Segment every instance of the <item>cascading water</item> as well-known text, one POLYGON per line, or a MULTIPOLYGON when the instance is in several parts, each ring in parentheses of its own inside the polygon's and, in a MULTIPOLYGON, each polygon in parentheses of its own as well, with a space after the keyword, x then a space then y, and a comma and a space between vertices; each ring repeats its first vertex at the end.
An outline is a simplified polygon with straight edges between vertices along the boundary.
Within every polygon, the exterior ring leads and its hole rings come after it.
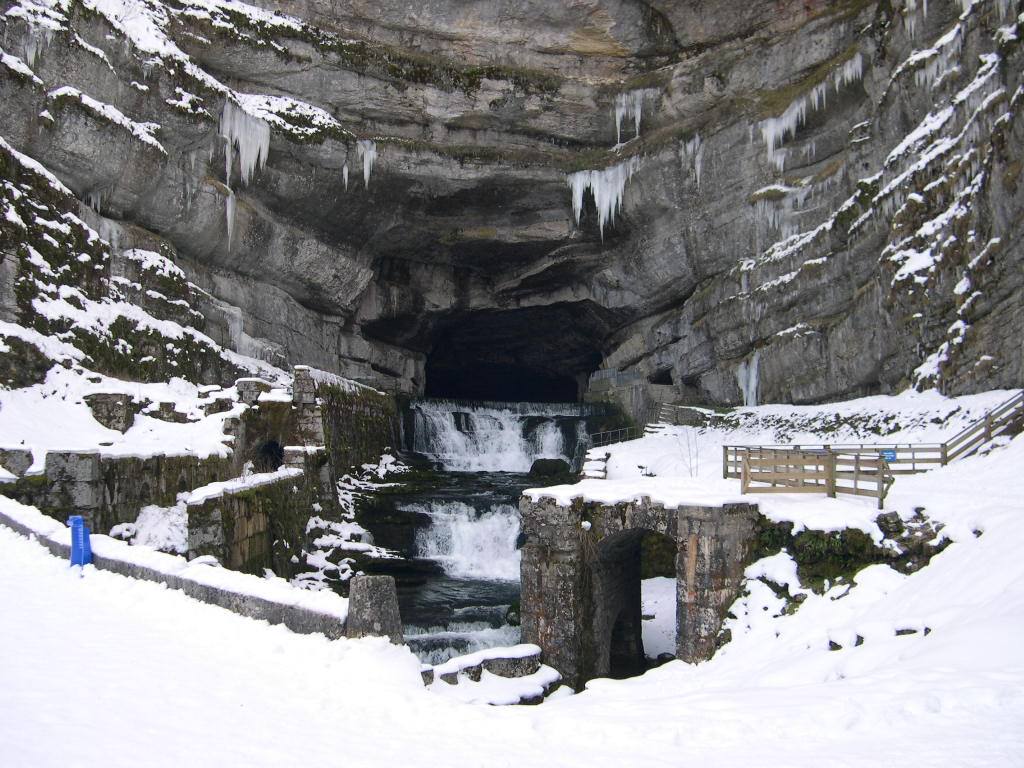
POLYGON ((466 404, 454 401, 417 401, 412 405, 413 421, 412 449, 441 464, 444 469, 451 471, 528 472, 536 458, 561 458, 571 463, 579 443, 585 436, 586 407, 570 404, 497 403, 466 404))
POLYGON ((520 526, 519 510, 511 504, 499 503, 482 512, 467 503, 456 501, 444 501, 428 505, 412 505, 412 511, 424 512, 433 520, 431 525, 418 531, 416 537, 417 555, 440 563, 447 575, 458 578, 504 581, 517 581, 520 577, 520 552, 515 548, 520 526))
POLYGON ((445 483, 431 491, 415 493, 397 504, 398 513, 420 520, 413 543, 415 560, 432 563, 443 572, 399 588, 407 643, 425 663, 437 664, 455 655, 518 642, 519 632, 510 610, 518 601, 520 570, 518 498, 523 488, 536 483, 526 475, 537 458, 560 458, 572 464, 579 444, 586 436, 586 418, 596 412, 587 405, 422 400, 411 403, 406 424, 405 447, 429 459, 442 473, 445 483))

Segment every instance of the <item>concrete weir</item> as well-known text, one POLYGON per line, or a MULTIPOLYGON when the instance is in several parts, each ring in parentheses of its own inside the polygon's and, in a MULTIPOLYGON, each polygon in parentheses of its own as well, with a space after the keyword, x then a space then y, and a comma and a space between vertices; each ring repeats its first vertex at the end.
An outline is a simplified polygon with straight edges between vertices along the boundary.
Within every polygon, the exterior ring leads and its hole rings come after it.
POLYGON ((642 671, 644 663, 641 630, 640 570, 641 542, 647 531, 665 535, 676 542, 677 658, 693 663, 711 657, 728 607, 739 594, 745 567, 750 561, 756 536, 757 506, 747 503, 666 508, 647 499, 613 505, 576 500, 569 506, 560 506, 551 498, 520 500, 523 533, 521 614, 523 642, 541 646, 545 663, 559 671, 566 683, 578 689, 591 678, 642 671))

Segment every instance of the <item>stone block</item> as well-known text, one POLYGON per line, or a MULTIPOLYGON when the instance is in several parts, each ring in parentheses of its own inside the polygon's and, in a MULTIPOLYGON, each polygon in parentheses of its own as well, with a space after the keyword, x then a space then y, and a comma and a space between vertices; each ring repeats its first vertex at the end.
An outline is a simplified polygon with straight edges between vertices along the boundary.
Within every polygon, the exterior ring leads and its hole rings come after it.
POLYGON ((382 575, 353 577, 350 585, 349 608, 345 634, 350 638, 356 638, 368 636, 387 636, 393 644, 404 644, 402 625, 399 611, 396 584, 393 576, 382 575))
POLYGON ((27 449, 0 449, 0 466, 1 466, 16 476, 20 477, 24 475, 31 465, 33 461, 33 456, 31 451, 27 449))
POLYGON ((266 380, 254 377, 246 377, 236 380, 236 387, 238 392, 239 400, 246 405, 253 406, 257 405, 260 394, 268 392, 272 389, 272 384, 266 380))
POLYGON ((316 403, 316 383, 311 374, 310 369, 306 366, 295 366, 293 369, 293 376, 292 395, 293 403, 297 405, 311 405, 316 403))
POLYGON ((483 662, 483 669, 498 676, 511 678, 524 677, 536 673, 541 667, 541 653, 538 649, 536 653, 520 657, 507 657, 488 659, 483 662))
POLYGON ((52 482, 99 482, 101 478, 100 463, 100 454, 96 451, 68 452, 51 452, 47 453, 45 461, 45 475, 52 482))

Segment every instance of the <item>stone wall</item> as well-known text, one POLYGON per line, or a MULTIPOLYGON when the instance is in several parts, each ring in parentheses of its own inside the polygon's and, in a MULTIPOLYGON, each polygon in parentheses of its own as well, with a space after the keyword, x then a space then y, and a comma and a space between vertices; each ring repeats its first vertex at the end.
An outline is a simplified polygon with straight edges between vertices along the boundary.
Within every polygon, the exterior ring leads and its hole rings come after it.
POLYGON ((669 537, 676 543, 677 615, 677 657, 691 663, 711 657, 727 608, 740 592, 744 567, 753 559, 757 506, 744 504, 668 509, 647 499, 615 505, 578 501, 565 508, 546 498, 533 502, 524 497, 520 503, 523 530, 521 615, 523 641, 541 646, 546 662, 559 671, 568 684, 579 689, 588 679, 615 673, 630 674, 643 669, 640 604, 640 555, 644 535, 651 531, 669 537))
POLYGON ((331 464, 339 473, 368 462, 376 462, 381 455, 390 450, 397 450, 400 446, 400 421, 398 405, 394 396, 366 388, 350 390, 335 386, 319 386, 317 392, 323 416, 325 441, 331 464))
POLYGON ((94 533, 108 533, 115 525, 135 521, 141 508, 147 505, 169 506, 174 504, 179 493, 230 477, 232 473, 232 459, 215 456, 200 460, 194 456, 106 457, 95 451, 52 451, 47 454, 43 475, 23 476, 5 487, 5 493, 22 502, 36 507, 60 521, 73 514, 82 515, 94 533))

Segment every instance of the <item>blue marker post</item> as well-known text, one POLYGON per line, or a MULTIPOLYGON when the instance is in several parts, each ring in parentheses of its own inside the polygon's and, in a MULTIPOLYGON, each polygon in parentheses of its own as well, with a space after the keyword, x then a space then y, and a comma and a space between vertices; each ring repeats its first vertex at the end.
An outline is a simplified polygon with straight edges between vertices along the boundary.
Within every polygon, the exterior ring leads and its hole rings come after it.
POLYGON ((71 529, 71 547, 70 564, 81 566, 92 563, 92 558, 89 529, 85 524, 82 515, 73 515, 67 522, 71 529))

